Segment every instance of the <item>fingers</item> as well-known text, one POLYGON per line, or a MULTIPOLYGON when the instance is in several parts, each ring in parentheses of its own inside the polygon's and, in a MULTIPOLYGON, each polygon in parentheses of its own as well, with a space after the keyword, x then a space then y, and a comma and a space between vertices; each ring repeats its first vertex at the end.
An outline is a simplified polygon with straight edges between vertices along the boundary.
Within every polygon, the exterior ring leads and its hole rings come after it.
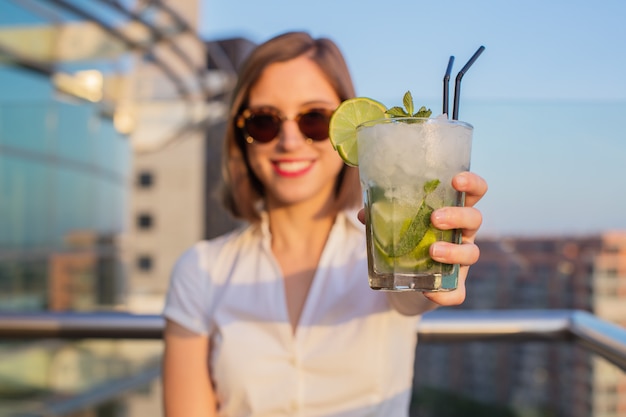
POLYGON ((448 264, 459 264, 460 268, 457 289, 449 292, 442 292, 424 293, 425 297, 431 301, 443 306, 461 305, 465 300, 466 296, 465 281, 469 271, 469 267, 478 261, 480 254, 479 248, 474 242, 475 236, 482 222, 482 212, 471 206, 483 196, 487 189, 486 183, 479 177, 472 174, 468 176, 464 173, 454 178, 453 183, 458 189, 470 194, 470 204, 465 207, 445 207, 434 211, 431 217, 432 224, 437 228, 442 230, 455 229, 462 229, 462 241, 460 245, 441 241, 433 243, 430 248, 430 256, 436 261, 448 264))
POLYGON ((485 180, 481 177, 471 172, 462 172, 455 176, 452 181, 452 186, 458 191, 465 192, 465 206, 470 207, 474 206, 486 193, 488 189, 488 186, 485 180))
POLYGON ((461 245, 445 242, 436 242, 431 245, 430 250, 431 257, 436 261, 448 264, 458 264, 462 266, 468 266, 477 262, 480 255, 479 247, 473 243, 476 235, 482 223, 482 215, 480 211, 471 206, 476 202, 487 192, 487 185, 484 179, 475 174, 468 172, 464 172, 454 177, 453 184, 457 190, 466 192, 466 201, 470 195, 470 204, 464 207, 445 207, 435 210, 431 216, 431 221, 434 227, 441 230, 460 229, 462 233, 461 245))
POLYGON ((357 214, 357 217, 360 222, 364 224, 365 224, 365 211, 364 209, 360 209, 357 214))
POLYGON ((423 295, 428 299, 433 302, 442 306, 449 306, 460 305, 465 301, 466 295, 465 287, 464 283, 459 282, 458 288, 452 291, 448 292, 424 292, 423 295))
POLYGON ((480 227, 482 223, 482 214, 478 209, 471 207, 444 207, 434 211, 431 216, 431 222, 435 228, 442 230, 457 229, 462 229, 463 233, 463 241, 473 242, 473 238, 480 227))
POLYGON ((433 243, 430 248, 430 256, 435 261, 447 264, 459 264, 463 266, 468 266, 477 262, 480 255, 479 247, 473 243, 464 243, 460 245, 441 241, 433 243))
MULTIPOLYGON (((423 295, 431 301, 442 306, 453 306, 462 304, 466 298, 466 288, 465 284, 469 269, 469 266, 461 266, 459 272, 457 289, 447 292, 424 292, 423 295)), ((475 248, 476 252, 478 249, 476 246, 475 248)), ((474 255, 478 256, 478 252, 474 255)), ((475 246, 472 243, 471 246, 475 246)))

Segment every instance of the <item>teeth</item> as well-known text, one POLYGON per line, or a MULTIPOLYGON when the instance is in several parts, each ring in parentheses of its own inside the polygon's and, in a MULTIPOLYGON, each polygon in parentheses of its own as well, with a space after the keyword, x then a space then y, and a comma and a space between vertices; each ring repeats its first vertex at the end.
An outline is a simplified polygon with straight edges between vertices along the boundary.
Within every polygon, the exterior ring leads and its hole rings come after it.
POLYGON ((302 170, 305 169, 311 165, 311 161, 294 161, 292 162, 281 162, 277 163, 277 167, 282 171, 289 172, 297 172, 302 170))

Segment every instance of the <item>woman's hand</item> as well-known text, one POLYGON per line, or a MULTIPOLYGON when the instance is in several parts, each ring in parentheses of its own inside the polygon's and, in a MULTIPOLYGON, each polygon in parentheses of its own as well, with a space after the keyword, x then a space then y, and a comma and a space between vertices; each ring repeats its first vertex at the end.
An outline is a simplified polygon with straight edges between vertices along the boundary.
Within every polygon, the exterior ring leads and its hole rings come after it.
MULTIPOLYGON (((461 245, 445 242, 434 242, 430 248, 430 256, 436 261, 448 264, 460 264, 460 269, 457 289, 449 292, 425 292, 424 296, 435 303, 441 305, 457 305, 462 303, 465 299, 466 294, 465 283, 470 265, 477 262, 480 252, 478 247, 474 242, 476 234, 482 223, 482 215, 479 210, 473 207, 485 194, 488 188, 486 181, 476 174, 469 172, 458 173, 453 179, 452 184, 457 191, 465 192, 465 207, 445 207, 435 210, 431 216, 432 225, 440 230, 457 229, 462 229, 462 241, 461 245)), ((364 209, 358 213, 359 220, 364 223, 364 209)))
POLYGON ((465 283, 470 266, 478 261, 480 253, 478 246, 474 243, 476 234, 482 223, 482 214, 473 206, 486 194, 488 187, 486 181, 478 175, 468 172, 463 172, 455 176, 451 182, 456 191, 465 192, 465 207, 445 207, 435 210, 431 216, 431 221, 434 227, 442 230, 455 229, 462 229, 462 241, 460 245, 446 242, 434 242, 430 248, 430 254, 434 261, 450 264, 460 264, 458 286, 456 290, 448 292, 434 292, 424 293, 425 297, 440 305, 459 305, 465 300, 466 292, 465 283))

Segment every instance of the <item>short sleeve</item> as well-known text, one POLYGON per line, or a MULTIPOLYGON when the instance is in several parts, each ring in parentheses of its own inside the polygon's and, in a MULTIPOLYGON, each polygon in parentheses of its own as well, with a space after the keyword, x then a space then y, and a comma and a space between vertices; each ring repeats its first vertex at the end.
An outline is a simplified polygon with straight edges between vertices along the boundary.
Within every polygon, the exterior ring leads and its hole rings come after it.
POLYGON ((172 271, 164 309, 163 316, 192 331, 201 334, 209 334, 211 330, 211 312, 212 308, 211 279, 210 272, 207 267, 206 242, 200 243, 183 253, 176 263, 172 271))

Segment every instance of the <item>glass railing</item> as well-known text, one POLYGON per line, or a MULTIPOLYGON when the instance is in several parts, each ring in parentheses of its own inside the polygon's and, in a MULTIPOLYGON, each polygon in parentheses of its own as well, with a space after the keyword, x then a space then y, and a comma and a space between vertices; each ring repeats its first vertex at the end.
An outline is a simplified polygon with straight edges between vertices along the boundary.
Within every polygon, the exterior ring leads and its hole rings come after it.
MULTIPOLYGON (((626 330, 584 311, 570 310, 475 310, 442 309, 425 314, 418 327, 418 348, 411 415, 420 417, 469 415, 476 416, 546 417, 556 415, 618 417, 625 398, 620 392, 626 368, 626 330)), ((162 316, 112 312, 76 313, 0 313, 0 416, 70 416, 79 415, 121 417, 161 416, 160 377, 161 338, 164 322, 162 316)))

